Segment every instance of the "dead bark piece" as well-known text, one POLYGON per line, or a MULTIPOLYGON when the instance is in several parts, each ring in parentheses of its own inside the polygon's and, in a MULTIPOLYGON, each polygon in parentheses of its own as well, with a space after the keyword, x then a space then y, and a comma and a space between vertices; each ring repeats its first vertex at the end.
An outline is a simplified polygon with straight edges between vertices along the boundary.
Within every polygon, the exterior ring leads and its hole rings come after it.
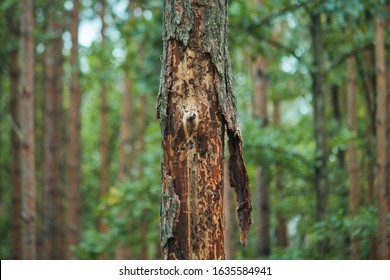
POLYGON ((249 228, 251 224, 251 212, 252 208, 251 203, 251 199, 249 185, 249 179, 247 174, 242 152, 242 142, 240 137, 232 135, 232 132, 228 130, 229 141, 228 142, 230 154, 229 166, 230 180, 230 184, 234 189, 236 193, 237 211, 237 215, 241 232, 240 236, 240 240, 243 246, 245 246, 249 231, 249 228))

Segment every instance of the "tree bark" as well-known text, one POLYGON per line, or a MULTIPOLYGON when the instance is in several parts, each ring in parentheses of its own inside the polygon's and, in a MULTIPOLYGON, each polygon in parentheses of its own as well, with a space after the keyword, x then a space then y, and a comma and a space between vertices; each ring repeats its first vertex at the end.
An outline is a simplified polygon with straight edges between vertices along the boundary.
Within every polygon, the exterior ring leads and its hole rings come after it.
MULTIPOLYGON (((357 215, 360 205, 360 194, 358 156, 357 148, 355 143, 356 137, 358 131, 357 126, 356 95, 356 69, 354 57, 349 57, 347 60, 347 105, 348 127, 350 131, 355 136, 349 140, 347 154, 348 185, 349 193, 349 213, 352 219, 357 215)), ((360 259, 360 239, 351 234, 351 259, 360 259)))
POLYGON ((21 191, 22 195, 21 205, 22 230, 22 259, 36 259, 36 210, 35 177, 35 163, 34 116, 34 67, 35 59, 33 31, 34 27, 34 21, 33 0, 23 0, 20 2, 21 14, 21 49, 22 53, 21 62, 21 73, 20 118, 20 122, 22 138, 21 143, 21 173, 21 191))
POLYGON ((162 170, 162 183, 161 236, 163 253, 166 259, 224 259, 223 177, 224 149, 224 137, 226 129, 229 137, 230 161, 229 165, 231 185, 236 189, 238 206, 237 210, 241 231, 241 241, 245 245, 249 229, 251 206, 248 179, 241 149, 241 134, 237 124, 237 116, 233 86, 233 82, 227 45, 227 2, 218 4, 213 1, 165 0, 164 4, 163 23, 163 50, 160 89, 157 107, 163 139, 162 144, 164 151, 162 170))
POLYGON ((385 24, 383 19, 377 17, 376 22, 376 42, 375 47, 376 69, 377 104, 377 109, 376 120, 377 126, 376 133, 377 137, 376 152, 377 168, 376 181, 378 204, 379 225, 378 234, 378 257, 381 259, 389 259, 388 234, 388 225, 387 221, 388 209, 388 200, 386 191, 387 185, 387 173, 386 175, 387 167, 387 149, 388 141, 386 136, 387 130, 387 114, 388 110, 387 105, 387 101, 388 95, 386 85, 386 70, 385 49, 385 45, 384 41, 385 37, 385 24))
MULTIPOLYGON (((257 186, 256 190, 257 210, 256 216, 257 218, 256 225, 257 239, 256 250, 258 255, 265 258, 271 254, 271 226, 270 179, 270 170, 264 165, 258 165, 256 172, 257 186)), ((267 108, 268 98, 268 80, 265 73, 268 63, 264 57, 258 56, 254 65, 254 79, 255 83, 254 100, 254 106, 253 110, 255 118, 260 121, 261 128, 264 128, 268 126, 268 112, 267 108)))
MULTIPOLYGON (((280 247, 284 248, 288 248, 288 234, 287 219, 285 213, 279 209, 276 213, 277 225, 277 243, 280 247)), ((280 168, 279 163, 275 163, 275 182, 276 190, 278 194, 283 194, 284 188, 283 179, 280 168)), ((276 99, 273 99, 273 122, 276 127, 280 125, 281 119, 280 101, 276 99)), ((283 197, 279 195, 279 199, 283 199, 283 197)))
MULTIPOLYGON (((314 129, 316 148, 315 182, 316 198, 316 217, 319 222, 325 220, 327 210, 329 189, 328 190, 327 160, 328 156, 326 144, 326 117, 325 112, 326 100, 324 92, 324 69, 323 46, 322 39, 321 14, 313 14, 311 17, 311 28, 313 59, 313 69, 311 73, 312 77, 313 104, 314 110, 314 129)), ((320 255, 326 253, 328 249, 328 240, 324 240, 318 243, 320 255)))
MULTIPOLYGON (((74 246, 80 242, 81 228, 80 218, 81 212, 81 135, 80 137, 81 122, 80 118, 81 96, 79 77, 79 55, 78 32, 79 20, 80 0, 73 0, 73 9, 71 15, 70 32, 71 34, 72 46, 70 58, 71 70, 70 100, 69 123, 69 151, 68 170, 69 190, 68 231, 69 237, 68 241, 70 246, 74 246)), ((70 257, 75 259, 75 256, 71 253, 70 257)))
MULTIPOLYGON (((17 260, 22 258, 21 243, 21 221, 20 217, 21 209, 21 191, 20 148, 21 150, 20 140, 18 132, 20 125, 19 94, 18 87, 19 89, 20 71, 18 59, 19 48, 15 47, 8 53, 9 61, 9 70, 10 92, 11 96, 10 101, 10 112, 13 124, 13 127, 10 134, 11 150, 11 184, 12 188, 11 195, 12 203, 11 218, 11 259, 17 260)), ((8 30, 16 40, 20 36, 19 25, 16 19, 15 13, 17 7, 13 7, 8 14, 7 19, 8 30)))

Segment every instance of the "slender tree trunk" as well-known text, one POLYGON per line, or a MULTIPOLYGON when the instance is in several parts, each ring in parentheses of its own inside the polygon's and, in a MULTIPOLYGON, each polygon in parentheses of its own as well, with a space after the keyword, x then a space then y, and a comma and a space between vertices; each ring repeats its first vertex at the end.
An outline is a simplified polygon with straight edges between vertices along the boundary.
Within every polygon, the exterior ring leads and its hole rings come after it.
MULTIPOLYGON (((120 120, 119 143, 120 141, 119 150, 119 182, 124 183, 132 178, 132 166, 134 159, 134 146, 132 142, 132 119, 133 99, 131 89, 131 85, 130 78, 126 72, 123 78, 123 96, 121 106, 120 120)), ((116 259, 131 259, 131 248, 123 243, 119 242, 118 246, 116 250, 115 255, 116 259)), ((120 215, 123 217, 125 213, 121 212, 120 215)))
MULTIPOLYGON (((80 242, 81 226, 80 221, 81 209, 81 135, 80 137, 81 122, 80 118, 81 96, 79 77, 79 61, 78 48, 79 50, 78 37, 79 16, 80 0, 73 0, 73 9, 71 15, 70 34, 71 32, 72 46, 70 59, 71 69, 70 101, 69 122, 69 159, 68 163, 69 197, 68 220, 69 226, 68 230, 69 238, 69 246, 74 246, 80 242)), ((73 253, 69 257, 74 258, 73 253)))
MULTIPOLYGON (((375 204, 375 176, 375 142, 376 120, 375 91, 374 93, 375 88, 370 77, 371 72, 374 72, 373 67, 374 62, 371 58, 371 50, 369 50, 364 52, 364 67, 358 55, 356 57, 357 65, 359 70, 360 80, 363 80, 366 119, 369 119, 365 134, 366 136, 366 143, 365 148, 367 171, 367 191, 366 202, 371 205, 375 204)), ((370 259, 377 259, 377 243, 376 236, 372 236, 370 243, 370 259)))
POLYGON ((387 154, 386 156, 388 141, 386 136, 387 130, 387 114, 388 110, 387 105, 387 101, 388 95, 386 85, 386 70, 385 49, 385 45, 384 41, 385 37, 385 24, 383 19, 377 17, 376 22, 376 41, 375 50, 376 66, 377 106, 377 112, 376 117, 377 125, 377 129, 376 133, 377 137, 377 148, 376 152, 377 158, 377 176, 376 180, 377 186, 378 208, 379 219, 378 242, 378 257, 381 259, 389 259, 388 234, 388 225, 387 221, 388 209, 388 200, 386 192, 387 184, 386 180, 388 175, 386 174, 387 168, 387 154))
MULTIPOLYGON (((358 213, 360 205, 360 194, 358 156, 357 148, 355 143, 357 131, 357 122, 356 99, 356 69, 354 57, 349 57, 347 60, 347 105, 348 127, 351 133, 352 133, 356 136, 349 140, 347 155, 348 182, 349 196, 349 211, 351 218, 354 218, 358 213)), ((360 238, 351 235, 351 259, 360 259, 360 238)))
MULTIPOLYGON (((140 116, 139 125, 140 123, 139 132, 139 153, 141 158, 145 152, 146 146, 145 136, 147 123, 147 98, 146 94, 141 96, 140 112, 140 116)), ((149 222, 145 219, 142 219, 140 229, 141 227, 141 237, 142 241, 141 250, 141 259, 148 259, 148 244, 147 235, 149 222)), ((144 166, 143 165, 142 160, 139 161, 138 171, 139 177, 142 181, 144 175, 143 170, 144 166)), ((146 217, 147 209, 143 209, 143 217, 146 217)))
MULTIPOLYGON (((11 184, 12 188, 11 195, 12 199, 11 240, 11 259, 17 260, 22 258, 21 243, 21 222, 20 218, 21 208, 21 191, 20 148, 21 150, 20 140, 18 132, 20 126, 19 93, 18 89, 19 85, 20 71, 18 57, 19 50, 18 47, 14 47, 9 53, 9 71, 10 91, 11 95, 10 102, 10 112, 13 124, 10 137, 11 139, 11 184)), ((20 35, 18 22, 15 17, 16 8, 15 6, 7 17, 8 31, 15 37, 15 41, 20 35)))
MULTIPOLYGON (((108 192, 109 186, 109 163, 108 146, 109 142, 108 125, 108 116, 107 85, 105 81, 102 81, 101 88, 100 118, 100 155, 101 159, 100 172, 100 197, 102 198, 106 196, 108 192)), ((105 47, 106 36, 105 33, 106 24, 104 18, 106 10, 106 5, 105 0, 101 0, 101 9, 100 18, 102 23, 101 32, 102 42, 102 46, 105 47)), ((106 232, 107 228, 105 224, 101 218, 99 223, 99 227, 101 232, 106 232)))
POLYGON ((131 84, 130 79, 126 73, 123 79, 124 88, 122 101, 121 105, 120 124, 119 139, 120 143, 119 164, 119 181, 124 182, 132 177, 131 172, 132 166, 134 159, 133 155, 134 151, 132 143, 132 111, 133 99, 131 91, 131 84))
POLYGON ((21 178, 21 191, 22 197, 21 201, 22 235, 22 259, 36 259, 36 210, 35 175, 35 159, 34 122, 34 66, 35 60, 33 31, 34 27, 34 21, 33 0, 23 0, 20 2, 21 14, 21 52, 22 50, 21 65, 20 122, 22 136, 21 149, 21 178))
MULTIPOLYGON (((277 243, 280 247, 284 248, 288 247, 288 231, 286 215, 279 209, 276 213, 277 225, 277 243)), ((281 173, 280 167, 277 162, 275 165, 275 182, 276 190, 278 194, 283 194, 284 188, 283 179, 281 173)), ((281 119, 280 101, 276 99, 273 99, 273 122, 276 127, 280 125, 281 119)), ((279 199, 283 199, 283 197, 279 195, 279 199)))
POLYGON ((63 63, 62 58, 62 31, 58 19, 61 15, 60 2, 55 1, 50 3, 48 14, 48 32, 54 36, 47 46, 45 57, 45 106, 44 129, 44 150, 43 173, 43 198, 42 202, 43 212, 43 248, 42 257, 45 259, 65 259, 67 254, 66 245, 66 227, 64 198, 65 194, 64 190, 63 173, 63 155, 61 151, 64 147, 63 142, 63 132, 62 127, 64 123, 63 117, 62 88, 62 77, 63 73, 62 68, 63 63))
MULTIPOLYGON (((326 100, 324 90, 324 66, 322 37, 321 16, 320 14, 311 15, 311 28, 313 59, 312 82, 313 80, 312 88, 313 92, 314 120, 316 151, 315 179, 316 201, 316 217, 319 222, 325 220, 327 210, 329 190, 328 186, 327 169, 327 159, 328 157, 326 145, 326 118, 325 111, 326 100)), ((324 240, 318 243, 320 254, 325 254, 328 249, 328 240, 324 240)))
MULTIPOLYGON (((341 127, 342 129, 342 116, 340 108, 340 90, 338 85, 334 84, 331 87, 331 91, 333 114, 334 119, 337 125, 337 130, 336 128, 335 134, 339 134, 341 127)), ((345 151, 341 148, 339 148, 337 152, 337 157, 340 168, 344 168, 345 164, 345 151)))
POLYGON ((250 199, 248 179, 241 149, 241 135, 236 120, 236 111, 232 76, 227 45, 227 3, 217 5, 212 1, 195 2, 187 0, 179 1, 170 0, 164 1, 163 26, 163 61, 158 102, 158 113, 163 139, 162 143, 164 151, 162 174, 161 239, 164 254, 166 259, 224 259, 224 237, 223 192, 224 136, 226 128, 229 137, 230 163, 230 172, 231 184, 236 189, 238 206, 237 211, 241 229, 241 242, 245 244, 250 223, 250 199))
POLYGON ((234 260, 236 258, 237 246, 238 242, 237 235, 238 230, 237 226, 235 222, 233 201, 234 199, 233 194, 233 190, 230 185, 228 174, 229 174, 229 165, 228 160, 229 159, 225 158, 224 165, 224 203, 225 215, 224 213, 225 221, 225 253, 226 259, 230 260, 234 260))
MULTIPOLYGON (((271 252, 271 216, 270 193, 270 171, 266 166, 260 165, 256 169, 257 187, 256 189, 257 211, 256 215, 257 219, 256 223, 257 239, 256 250, 258 255, 262 257, 270 256, 271 252)), ((268 127, 268 112, 267 108, 268 98, 268 80, 265 73, 268 63, 266 59, 262 57, 257 57, 254 66, 254 78, 255 82, 254 101, 254 108, 253 110, 255 119, 259 120, 262 128, 268 127)))

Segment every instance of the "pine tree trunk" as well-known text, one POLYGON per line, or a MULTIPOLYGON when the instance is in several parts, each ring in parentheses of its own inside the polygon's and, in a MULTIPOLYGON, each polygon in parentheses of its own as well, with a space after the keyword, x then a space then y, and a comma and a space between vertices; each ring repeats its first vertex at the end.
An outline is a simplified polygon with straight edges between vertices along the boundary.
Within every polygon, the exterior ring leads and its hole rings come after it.
MULTIPOLYGON (((284 248, 288 247, 288 231, 286 215, 280 210, 276 211, 277 227, 277 243, 280 247, 284 248)), ((276 190, 278 194, 283 194, 284 188, 283 179, 280 167, 277 162, 275 165, 275 182, 276 190)), ((276 99, 273 99, 273 122, 276 127, 280 125, 281 119, 280 101, 276 99)), ((284 196, 279 196, 280 201, 284 196)))
MULTIPOLYGON (((81 138, 80 134, 81 124, 80 114, 81 106, 81 95, 79 77, 79 53, 78 34, 79 18, 80 0, 73 0, 73 9, 71 14, 70 33, 71 33, 72 45, 70 60, 71 68, 70 103, 69 120, 69 159, 68 163, 69 197, 68 201, 69 205, 68 215, 69 223, 68 233, 69 235, 69 246, 73 246, 79 243, 80 239, 81 231, 80 217, 81 213, 81 138)), ((71 254, 70 258, 75 258, 71 254)))
MULTIPOLYGON (((100 176, 100 198, 102 199, 107 195, 109 187, 109 163, 108 146, 109 142, 108 125, 108 114, 107 85, 105 81, 102 81, 101 88, 100 118, 100 176)), ((105 46, 106 37, 105 32, 106 24, 104 18, 106 10, 106 5, 105 0, 101 0, 101 6, 100 17, 102 24, 101 31, 102 43, 103 49, 105 46)), ((101 217, 99 224, 100 232, 107 232, 107 227, 101 217)))
MULTIPOLYGON (((11 259, 17 260, 21 258, 21 222, 20 218, 21 208, 21 189, 20 150, 21 148, 18 130, 20 126, 19 93, 20 67, 19 69, 18 55, 19 51, 18 47, 14 47, 8 54, 9 60, 9 70, 10 92, 11 96, 10 101, 10 112, 13 124, 10 137, 11 147, 11 184, 12 188, 11 195, 12 199, 11 230, 11 259)), ((12 36, 15 36, 15 39, 20 36, 19 27, 18 23, 15 17, 16 7, 11 10, 7 18, 8 30, 12 36)))
POLYGON ((21 49, 22 53, 21 62, 21 77, 20 114, 20 122, 22 138, 21 149, 21 179, 21 192, 22 196, 21 203, 22 233, 22 259, 36 259, 36 206, 35 183, 35 158, 34 121, 34 67, 35 59, 33 31, 34 27, 34 21, 33 0, 23 0, 20 2, 21 14, 21 49))
MULTIPOLYGON (((132 119, 133 99, 131 89, 131 83, 127 73, 124 74, 123 81, 123 95, 122 99, 120 116, 119 147, 119 182, 123 183, 131 179, 132 175, 131 171, 134 159, 134 146, 132 142, 132 119)), ((116 249, 115 255, 116 259, 131 259, 131 248, 123 243, 124 242, 119 242, 116 249)), ((119 215, 123 217, 125 213, 121 212, 119 215)))
MULTIPOLYGON (((358 156, 357 148, 355 142, 356 136, 349 140, 347 155, 347 159, 349 199, 349 211, 351 218, 354 218, 358 213, 360 205, 360 194, 358 156)), ((356 99, 356 69, 354 57, 349 57, 347 60, 347 105, 348 127, 351 133, 355 135, 357 134, 357 122, 356 99)), ((352 235, 351 236, 351 259, 360 259, 360 239, 352 235)))
POLYGON ((124 88, 122 101, 121 105, 120 124, 119 139, 120 143, 119 164, 119 181, 124 182, 131 178, 131 170, 134 158, 133 157, 134 152, 132 142, 132 109, 133 101, 131 89, 131 84, 130 79, 125 72, 123 80, 124 88))
MULTIPOLYGON (((256 192, 256 199, 257 219, 256 223, 257 239, 256 250, 258 255, 265 258, 271 254, 271 217, 270 194, 270 171, 266 166, 258 165, 256 172, 257 185, 256 192)), ((268 63, 266 59, 262 57, 257 57, 254 66, 254 79, 255 83, 254 100, 254 106, 253 110, 255 119, 260 120, 260 125, 263 129, 268 126, 268 112, 267 108, 268 98, 268 81, 265 72, 268 63)))
POLYGON ((233 201, 234 199, 233 194, 233 190, 230 185, 228 174, 229 174, 229 165, 228 160, 229 159, 225 158, 224 165, 224 207, 225 215, 224 213, 225 221, 225 255, 226 259, 230 260, 234 260, 236 258, 237 246, 238 242, 237 236, 238 230, 237 226, 235 222, 233 201))
MULTIPOLYGON (((327 159, 328 157, 326 145, 326 117, 325 112, 326 100, 324 92, 324 71, 323 50, 322 39, 321 14, 311 15, 311 28, 313 59, 312 81, 314 116, 314 131, 316 147, 315 183, 316 197, 316 215, 317 221, 324 221, 326 216, 328 201, 328 193, 329 195, 327 172, 327 159)), ((320 254, 325 254, 328 250, 328 240, 322 240, 318 245, 320 254)))
POLYGON ((50 3, 48 11, 48 32, 54 36, 47 45, 45 56, 45 103, 44 126, 43 189, 43 196, 42 203, 43 215, 42 219, 43 227, 43 248, 42 257, 45 259, 65 259, 67 254, 66 247, 66 229, 64 197, 65 195, 63 177, 63 152, 60 151, 64 149, 63 140, 63 131, 62 127, 64 124, 63 115, 62 88, 62 31, 58 19, 61 14, 59 3, 55 1, 50 3))
POLYGON ((236 189, 238 205, 237 211, 241 229, 241 241, 245 244, 250 223, 250 199, 248 179, 241 149, 241 135, 236 121, 237 117, 233 87, 233 82, 227 45, 227 2, 216 4, 212 1, 197 2, 186 0, 179 1, 168 0, 164 2, 163 25, 163 51, 160 87, 158 102, 158 113, 163 139, 162 144, 164 151, 162 170, 162 184, 161 237, 164 256, 168 259, 224 259, 224 237, 223 192, 224 137, 226 129, 229 137, 231 185, 236 189))
POLYGON ((386 192, 387 184, 386 180, 388 175, 386 174, 387 168, 386 166, 387 162, 387 150, 388 140, 386 136, 387 130, 387 111, 388 113, 387 103, 388 95, 386 85, 386 70, 385 49, 385 45, 384 41, 385 37, 385 23, 383 19, 377 18, 376 21, 376 43, 375 47, 376 69, 377 103, 377 112, 376 117, 377 127, 376 131, 377 139, 377 148, 376 152, 377 158, 377 176, 376 180, 377 188, 379 223, 378 238, 378 257, 381 259, 389 259, 388 234, 388 225, 387 221, 388 209, 388 200, 386 192))

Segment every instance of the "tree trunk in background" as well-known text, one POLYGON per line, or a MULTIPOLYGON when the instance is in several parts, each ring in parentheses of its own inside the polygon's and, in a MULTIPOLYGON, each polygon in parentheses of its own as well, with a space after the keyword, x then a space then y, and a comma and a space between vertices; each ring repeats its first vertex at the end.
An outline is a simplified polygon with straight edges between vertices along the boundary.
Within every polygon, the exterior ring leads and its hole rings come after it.
MULTIPOLYGON (((138 169, 139 177, 142 181, 144 175, 143 168, 144 168, 142 158, 145 152, 146 146, 145 136, 147 123, 147 109, 148 111, 147 96, 142 94, 141 99, 140 109, 139 132, 139 156, 140 154, 139 160, 139 164, 138 169)), ((142 241, 141 250, 141 258, 147 260, 145 259, 149 259, 148 254, 148 241, 147 236, 149 221, 145 219, 141 219, 141 237, 142 241)), ((146 217, 148 210, 143 208, 143 217, 146 217)))
MULTIPOLYGON (((78 34, 79 18, 80 0, 73 0, 73 9, 71 15, 70 32, 71 34, 72 46, 70 58, 71 72, 70 99, 69 124, 69 149, 68 172, 69 184, 68 203, 68 242, 69 246, 74 246, 80 242, 81 228, 80 220, 81 210, 81 138, 80 134, 81 124, 81 118, 80 114, 81 106, 81 95, 79 77, 79 53, 78 34)), ((76 257, 71 253, 70 258, 76 257)))
POLYGON ((234 211, 234 203, 233 190, 230 185, 228 174, 229 174, 229 168, 228 159, 226 156, 224 163, 224 201, 225 233, 225 255, 227 260, 232 260, 236 259, 237 246, 238 242, 237 236, 238 230, 237 226, 235 222, 234 211))
MULTIPOLYGON (((100 196, 101 200, 107 195, 109 187, 109 165, 108 146, 109 142, 108 125, 108 116, 107 85, 104 79, 101 84, 101 92, 100 115, 100 157, 101 161, 100 170, 100 196)), ((102 43, 103 49, 105 46, 106 37, 105 32, 106 24, 104 18, 106 10, 106 5, 105 0, 101 0, 101 6, 100 17, 102 24, 101 31, 102 43)), ((99 222, 99 228, 101 232, 106 232, 107 228, 102 218, 101 218, 99 222)))
MULTIPOLYGON (((277 227, 277 245, 283 248, 288 248, 288 232, 287 221, 286 216, 284 212, 280 210, 276 211, 277 227)), ((279 195, 283 195, 284 187, 283 180, 281 174, 279 163, 275 163, 275 182, 276 190, 279 195)), ((275 127, 279 127, 281 120, 280 101, 276 99, 273 99, 273 123, 275 127)), ((283 199, 283 196, 279 197, 279 199, 283 199)))
MULTIPOLYGON (((257 256, 266 257, 271 254, 271 216, 270 193, 270 171, 268 167, 264 165, 258 165, 256 172, 257 185, 256 192, 256 221, 257 242, 256 247, 257 256)), ((268 96, 268 80, 265 73, 268 63, 266 59, 262 57, 257 57, 254 66, 254 79, 255 83, 254 100, 254 108, 253 110, 255 119, 260 120, 260 125, 263 129, 268 126, 268 112, 267 108, 268 96)))
MULTIPOLYGON (((326 101, 324 89, 324 69, 323 48, 322 39, 321 14, 311 15, 311 28, 313 59, 313 69, 311 73, 312 77, 313 102, 314 112, 314 122, 316 150, 315 182, 316 198, 316 215, 317 221, 321 221, 325 220, 327 209, 329 191, 327 173, 327 161, 328 157, 326 143, 326 111, 325 109, 326 101)), ((328 250, 328 240, 324 240, 318 243, 320 254, 325 254, 328 250)))
POLYGON ((388 175, 386 174, 387 168, 386 166, 387 162, 387 149, 388 141, 386 136, 387 132, 387 114, 388 110, 387 105, 387 99, 388 97, 386 85, 386 71, 385 48, 385 27, 384 29, 385 23, 383 19, 377 17, 376 22, 376 43, 375 47, 376 67, 377 105, 377 112, 376 116, 377 126, 376 132, 377 138, 377 148, 376 152, 377 158, 377 177, 376 181, 377 185, 378 209, 379 219, 378 242, 378 257, 381 259, 388 259, 389 257, 387 218, 388 210, 388 200, 386 192, 387 184, 386 180, 388 175))
MULTIPOLYGON (((20 150, 21 148, 18 130, 20 126, 19 93, 19 85, 20 71, 18 57, 19 50, 17 46, 8 52, 9 62, 9 70, 10 92, 11 96, 10 101, 10 112, 13 124, 10 137, 11 139, 11 183, 12 188, 11 195, 12 202, 11 227, 11 259, 18 260, 22 258, 21 243, 21 222, 20 218, 21 208, 21 189, 20 150)), ((19 25, 15 15, 17 6, 15 5, 7 16, 8 32, 14 36, 15 42, 20 35, 19 25)))
MULTIPOLYGON (((360 205, 360 194, 358 156, 357 148, 355 143, 358 131, 357 127, 356 90, 356 69, 354 57, 349 57, 347 60, 347 105, 348 127, 350 131, 355 136, 349 140, 347 154, 348 185, 349 193, 349 213, 352 219, 357 215, 360 205)), ((356 237, 351 234, 351 259, 360 259, 360 238, 356 237)))
MULTIPOLYGON (((133 110, 133 101, 130 78, 129 79, 128 73, 125 73, 123 79, 123 96, 121 104, 120 120, 119 143, 119 182, 123 183, 130 180, 132 177, 132 168, 134 160, 134 146, 132 142, 132 123, 134 124, 136 122, 132 122, 133 110)), ((115 254, 116 259, 131 259, 131 248, 122 242, 118 242, 117 248, 115 254)), ((124 213, 122 212, 119 214, 123 217, 124 213)))
POLYGON ((119 181, 124 182, 132 177, 131 174, 132 166, 134 159, 134 154, 132 142, 132 111, 133 99, 131 89, 131 83, 127 73, 126 72, 123 80, 123 84, 124 88, 122 101, 121 105, 120 122, 119 140, 120 144, 119 153, 119 181))
POLYGON ((66 259, 67 253, 65 207, 65 195, 63 177, 63 152, 64 148, 63 137, 63 93, 62 78, 63 72, 62 68, 63 64, 62 53, 62 31, 58 19, 62 16, 60 2, 58 1, 51 1, 48 11, 48 33, 52 34, 53 38, 47 44, 45 56, 45 100, 44 123, 44 139, 43 180, 42 218, 43 228, 43 250, 42 255, 43 259, 66 259))
MULTIPOLYGON (((342 116, 340 108, 340 93, 339 86, 335 84, 334 83, 331 87, 331 91, 333 114, 334 119, 337 125, 337 130, 336 128, 335 134, 341 133, 340 132, 341 127, 342 129, 342 116)), ((339 164, 340 168, 344 168, 345 164, 345 153, 343 149, 339 147, 337 151, 337 157, 339 164)))
POLYGON ((238 127, 232 76, 227 45, 227 3, 215 5, 210 1, 194 2, 186 0, 180 1, 164 1, 163 26, 163 46, 162 67, 157 110, 163 137, 162 193, 161 224, 161 236, 163 253, 166 259, 224 259, 224 226, 223 195, 224 135, 227 128, 229 139, 231 184, 236 189, 238 206, 237 211, 241 229, 241 242, 245 244, 250 223, 250 213, 251 209, 248 179, 241 149, 241 134, 238 127))
POLYGON ((21 191, 22 197, 21 201, 22 237, 22 259, 36 259, 36 210, 35 177, 35 151, 34 128, 34 58, 35 54, 34 49, 34 40, 33 36, 34 20, 33 1, 29 0, 23 0, 20 2, 21 14, 21 49, 22 53, 21 62, 21 75, 20 116, 20 122, 22 138, 21 149, 21 179, 21 191))
MULTIPOLYGON (((359 72, 360 79, 363 83, 365 106, 364 106, 366 118, 368 122, 365 133, 366 140, 365 149, 366 164, 367 176, 367 195, 365 201, 366 203, 371 205, 375 204, 375 188, 374 190, 375 176, 375 146, 376 116, 375 109, 376 111, 375 100, 375 87, 371 78, 372 72, 375 72, 373 67, 374 63, 372 59, 371 50, 366 50, 363 54, 364 67, 359 55, 355 56, 359 72)), ((370 243, 370 259, 377 259, 377 245, 376 236, 372 236, 370 243)))

